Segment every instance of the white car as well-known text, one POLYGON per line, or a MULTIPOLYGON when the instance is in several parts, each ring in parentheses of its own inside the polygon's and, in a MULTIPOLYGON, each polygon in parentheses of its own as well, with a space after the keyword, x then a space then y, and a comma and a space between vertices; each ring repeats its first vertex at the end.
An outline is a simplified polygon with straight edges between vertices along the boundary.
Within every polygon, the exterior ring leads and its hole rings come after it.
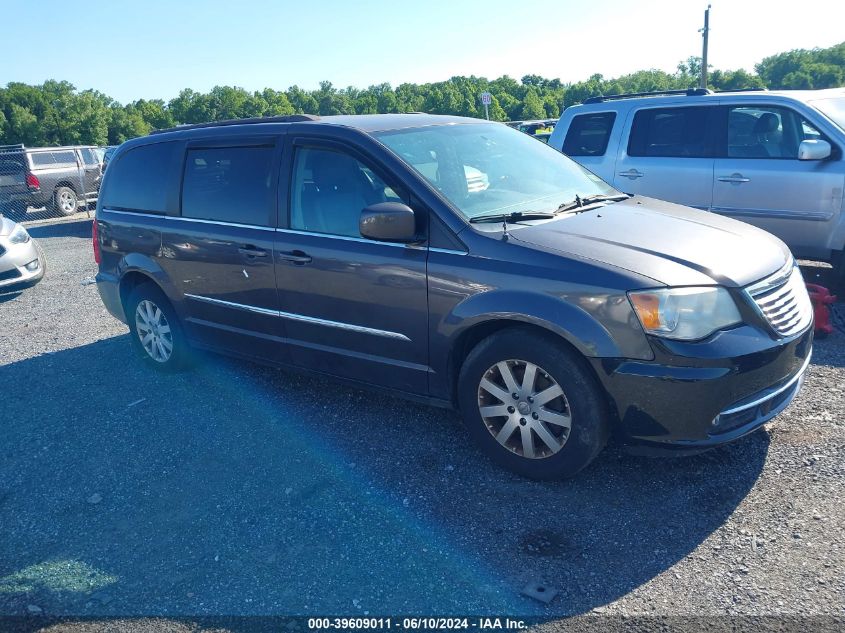
POLYGON ((7 218, 0 216, 0 292, 20 289, 35 285, 43 278, 46 270, 46 261, 42 249, 31 237, 23 226, 7 218))

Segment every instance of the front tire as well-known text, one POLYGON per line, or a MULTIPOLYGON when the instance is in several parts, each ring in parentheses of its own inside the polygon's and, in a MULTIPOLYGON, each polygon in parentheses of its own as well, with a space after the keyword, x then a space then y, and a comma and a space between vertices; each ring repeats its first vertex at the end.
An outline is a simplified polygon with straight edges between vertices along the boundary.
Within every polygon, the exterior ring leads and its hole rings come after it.
POLYGON ((75 191, 69 187, 63 186, 57 188, 54 193, 53 200, 53 205, 55 212, 61 216, 70 216, 77 212, 78 208, 78 199, 75 191))
POLYGON ((175 371, 188 367, 191 363, 191 351, 176 314, 164 293, 152 283, 145 283, 135 287, 130 293, 125 306, 125 311, 129 327, 133 349, 145 363, 160 371, 167 372, 175 371))
POLYGON ((463 363, 458 382, 458 401, 464 421, 470 434, 486 454, 501 466, 526 477, 540 480, 572 477, 591 462, 608 442, 610 417, 604 394, 584 360, 558 339, 526 328, 513 328, 494 334, 477 345, 463 363))

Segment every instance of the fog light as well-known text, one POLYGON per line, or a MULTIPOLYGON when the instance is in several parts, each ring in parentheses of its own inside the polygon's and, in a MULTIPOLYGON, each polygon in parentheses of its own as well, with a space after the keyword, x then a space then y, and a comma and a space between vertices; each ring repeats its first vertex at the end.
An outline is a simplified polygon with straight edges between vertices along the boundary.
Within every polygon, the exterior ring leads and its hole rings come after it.
POLYGON ((39 260, 35 259, 25 265, 26 270, 30 272, 33 272, 38 270, 40 266, 39 260))

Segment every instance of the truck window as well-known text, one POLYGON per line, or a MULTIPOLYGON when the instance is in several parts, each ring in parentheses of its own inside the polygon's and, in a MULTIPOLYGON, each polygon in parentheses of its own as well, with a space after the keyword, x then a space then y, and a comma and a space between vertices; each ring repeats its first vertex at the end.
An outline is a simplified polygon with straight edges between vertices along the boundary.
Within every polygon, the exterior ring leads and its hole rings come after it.
POLYGON ((628 156, 694 158, 711 156, 712 152, 709 148, 708 135, 708 114, 712 108, 700 107, 681 107, 677 108, 645 109, 637 112, 632 125, 628 147, 628 156))
POLYGON ((594 113, 579 115, 574 117, 567 132, 563 145, 562 152, 570 156, 600 156, 605 154, 616 116, 615 112, 594 113))
POLYGON ((80 151, 85 165, 96 165, 100 162, 95 151, 90 148, 82 148, 80 151))
POLYGON ((67 150, 65 151, 58 151, 52 152, 53 160, 56 166, 69 167, 77 167, 77 161, 75 153, 71 150, 67 150))

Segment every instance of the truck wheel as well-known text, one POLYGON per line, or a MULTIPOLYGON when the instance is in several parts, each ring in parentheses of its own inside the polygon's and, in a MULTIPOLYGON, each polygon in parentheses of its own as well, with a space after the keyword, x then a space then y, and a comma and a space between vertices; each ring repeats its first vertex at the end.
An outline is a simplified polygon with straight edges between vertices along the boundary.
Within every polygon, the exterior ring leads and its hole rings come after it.
POLYGON ((54 193, 53 203, 54 209, 60 216, 68 216, 76 213, 78 205, 78 199, 74 190, 69 187, 62 186, 57 188, 54 193))
POLYGON ((573 476, 591 462, 606 444, 609 435, 610 418, 604 394, 585 361, 554 337, 524 328, 513 328, 494 334, 477 345, 463 362, 458 383, 458 400, 463 419, 470 434, 489 457, 502 466, 531 479, 559 479, 573 476))
POLYGON ((127 299, 125 309, 133 348, 145 363, 163 372, 171 372, 188 367, 191 363, 191 351, 176 314, 163 292, 153 283, 143 283, 134 288, 127 299))

